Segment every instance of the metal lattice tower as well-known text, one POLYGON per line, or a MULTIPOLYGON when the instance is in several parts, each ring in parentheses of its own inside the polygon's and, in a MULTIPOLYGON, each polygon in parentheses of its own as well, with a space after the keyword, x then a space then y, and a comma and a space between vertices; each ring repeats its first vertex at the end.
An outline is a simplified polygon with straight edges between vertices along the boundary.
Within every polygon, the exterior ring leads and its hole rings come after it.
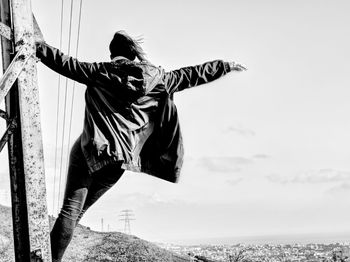
POLYGON ((36 37, 41 37, 41 33, 33 18, 30 0, 0 0, 0 26, 2 62, 4 72, 0 80, 0 101, 5 99, 6 111, 0 110, 0 115, 7 123, 7 128, 0 140, 0 151, 8 143, 9 166, 11 186, 11 195, 14 245, 16 262, 51 262, 51 256, 49 225, 49 219, 47 211, 45 179, 42 138, 40 116, 39 95, 37 81, 37 75, 34 44, 36 37))
POLYGON ((121 215, 118 216, 122 217, 118 220, 124 221, 124 233, 129 235, 131 234, 130 221, 133 220, 137 220, 134 217, 133 211, 128 209, 121 211, 121 215))

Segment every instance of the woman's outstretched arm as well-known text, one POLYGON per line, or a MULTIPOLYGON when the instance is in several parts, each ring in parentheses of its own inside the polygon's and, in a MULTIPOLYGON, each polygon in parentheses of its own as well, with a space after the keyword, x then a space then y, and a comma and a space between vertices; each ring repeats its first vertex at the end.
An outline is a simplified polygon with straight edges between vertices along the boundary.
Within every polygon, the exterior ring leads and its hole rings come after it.
POLYGON ((97 73, 101 73, 102 69, 100 63, 89 63, 81 62, 74 58, 63 53, 58 49, 49 45, 44 42, 36 42, 36 54, 39 59, 43 63, 51 69, 62 75, 84 84, 90 84, 96 80, 97 73))
POLYGON ((187 88, 193 87, 213 81, 225 75, 229 72, 234 71, 242 71, 247 69, 243 66, 234 62, 225 62, 221 60, 215 60, 213 61, 204 63, 199 65, 193 66, 185 67, 165 73, 164 78, 165 86, 169 94, 171 94, 177 91, 181 91, 187 88))
MULTIPOLYGON (((123 89, 123 90, 143 94, 142 86, 138 87, 143 83, 136 83, 135 86, 127 85, 124 83, 121 70, 114 66, 109 62, 90 63, 86 62, 81 62, 77 59, 63 53, 58 49, 49 45, 44 42, 36 42, 36 55, 41 62, 51 69, 58 73, 71 79, 86 85, 95 85, 101 87, 117 87, 123 89)), ((139 75, 142 76, 142 70, 140 69, 139 75)), ((134 82, 136 82, 137 78, 134 82)))
POLYGON ((142 86, 142 69, 134 70, 132 80, 130 80, 124 76, 123 70, 109 62, 91 63, 78 61, 76 58, 63 54, 60 50, 49 45, 43 42, 36 42, 36 55, 41 61, 43 63, 51 69, 64 76, 88 86, 93 86, 101 88, 115 89, 117 91, 129 98, 134 96, 138 97, 144 95, 144 90, 142 86))

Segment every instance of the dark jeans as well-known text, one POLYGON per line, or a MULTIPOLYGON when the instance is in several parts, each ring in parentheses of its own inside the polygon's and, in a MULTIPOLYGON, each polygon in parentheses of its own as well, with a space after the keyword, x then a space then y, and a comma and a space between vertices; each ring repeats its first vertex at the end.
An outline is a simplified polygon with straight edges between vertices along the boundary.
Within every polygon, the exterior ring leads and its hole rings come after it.
POLYGON ((88 174, 88 168, 81 149, 79 137, 71 149, 67 179, 63 205, 60 213, 55 223, 50 235, 51 241, 52 261, 55 262, 61 261, 64 253, 72 238, 74 230, 85 211, 92 205, 109 189, 120 179, 124 171, 118 163, 107 166, 92 174, 88 174))

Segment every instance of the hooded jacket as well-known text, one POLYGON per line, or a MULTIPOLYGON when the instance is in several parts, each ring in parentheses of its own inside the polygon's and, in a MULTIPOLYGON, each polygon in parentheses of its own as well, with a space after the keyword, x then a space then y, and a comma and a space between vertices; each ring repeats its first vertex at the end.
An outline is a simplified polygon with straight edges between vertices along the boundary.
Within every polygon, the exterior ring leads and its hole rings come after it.
POLYGON ((141 62, 131 61, 123 57, 117 57, 109 62, 91 63, 81 62, 72 57, 65 55, 59 50, 42 42, 36 44, 36 55, 45 65, 60 74, 87 86, 85 94, 85 113, 84 126, 81 138, 81 145, 90 173, 94 172, 106 165, 115 162, 122 161, 122 168, 133 171, 146 173, 171 182, 178 182, 183 160, 183 144, 177 111, 173 99, 173 93, 189 88, 210 82, 224 75, 231 70, 229 65, 221 60, 217 60, 194 66, 186 67, 168 72, 147 62, 141 62))

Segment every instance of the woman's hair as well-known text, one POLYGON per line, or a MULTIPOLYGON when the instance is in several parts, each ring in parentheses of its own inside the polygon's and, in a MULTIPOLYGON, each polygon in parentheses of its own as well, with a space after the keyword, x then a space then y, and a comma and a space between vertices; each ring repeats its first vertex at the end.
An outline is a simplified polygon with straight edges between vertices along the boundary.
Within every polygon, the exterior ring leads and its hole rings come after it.
POLYGON ((137 58, 141 61, 148 61, 145 57, 145 53, 141 47, 140 44, 142 41, 142 39, 134 39, 128 35, 125 31, 117 31, 114 35, 114 36, 110 43, 109 48, 111 55, 110 53, 111 58, 113 58, 117 56, 122 56, 127 58, 133 61, 136 57, 137 58))

